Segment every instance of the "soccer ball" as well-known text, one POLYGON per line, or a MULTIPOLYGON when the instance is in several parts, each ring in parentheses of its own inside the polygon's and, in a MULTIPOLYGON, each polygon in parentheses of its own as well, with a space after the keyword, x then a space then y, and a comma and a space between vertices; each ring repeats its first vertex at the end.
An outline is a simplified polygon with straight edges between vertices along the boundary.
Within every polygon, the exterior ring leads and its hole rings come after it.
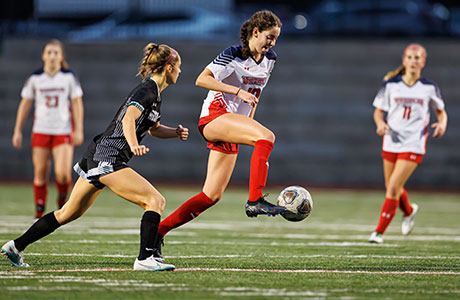
POLYGON ((304 188, 300 186, 290 186, 282 190, 278 197, 277 201, 277 205, 286 207, 287 210, 281 214, 284 218, 290 221, 296 222, 300 221, 304 219, 311 213, 313 206, 313 201, 311 196, 309 192, 304 188))

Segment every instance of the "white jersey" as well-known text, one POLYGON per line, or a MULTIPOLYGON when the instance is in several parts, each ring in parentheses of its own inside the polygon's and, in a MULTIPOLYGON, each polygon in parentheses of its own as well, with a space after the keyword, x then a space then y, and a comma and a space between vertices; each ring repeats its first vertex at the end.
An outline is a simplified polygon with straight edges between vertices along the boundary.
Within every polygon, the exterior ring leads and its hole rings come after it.
MULTIPOLYGON (((214 59, 207 67, 213 74, 215 79, 224 83, 240 88, 253 94, 258 98, 266 85, 273 69, 277 58, 276 53, 271 49, 263 56, 262 60, 258 63, 251 57, 244 59, 242 57, 242 45, 235 45, 227 48, 214 59)), ((251 110, 251 106, 237 97, 236 95, 210 90, 203 104, 201 112, 200 118, 210 116, 209 108, 214 101, 218 101, 229 112, 249 116, 251 110)))
POLYGON ((41 68, 30 75, 21 92, 21 97, 35 101, 35 107, 34 122, 32 132, 51 135, 62 135, 71 134, 72 130, 70 104, 70 100, 76 98, 81 97, 83 94, 80 84, 73 72, 67 69, 62 69, 53 76, 49 75, 41 68))
POLYGON ((418 154, 425 154, 426 150, 426 144, 429 131, 430 113, 430 105, 433 109, 440 110, 444 110, 444 104, 438 86, 434 83, 425 79, 421 78, 412 86, 409 86, 404 83, 400 74, 390 80, 386 81, 380 89, 373 103, 374 107, 387 112, 387 123, 390 129, 384 136, 382 150, 390 152, 397 153, 410 152, 418 154))

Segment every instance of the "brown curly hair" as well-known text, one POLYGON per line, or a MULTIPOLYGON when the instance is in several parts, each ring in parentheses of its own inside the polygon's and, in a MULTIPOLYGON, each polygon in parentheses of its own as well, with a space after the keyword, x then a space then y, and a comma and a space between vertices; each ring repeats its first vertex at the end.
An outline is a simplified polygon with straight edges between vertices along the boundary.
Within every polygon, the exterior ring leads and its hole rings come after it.
POLYGON ((282 23, 278 17, 272 12, 268 10, 263 10, 257 12, 252 15, 252 17, 243 24, 240 30, 240 38, 243 45, 242 54, 243 58, 247 59, 250 55, 249 40, 253 33, 253 29, 256 28, 261 32, 269 29, 273 27, 277 27, 282 28, 282 23))

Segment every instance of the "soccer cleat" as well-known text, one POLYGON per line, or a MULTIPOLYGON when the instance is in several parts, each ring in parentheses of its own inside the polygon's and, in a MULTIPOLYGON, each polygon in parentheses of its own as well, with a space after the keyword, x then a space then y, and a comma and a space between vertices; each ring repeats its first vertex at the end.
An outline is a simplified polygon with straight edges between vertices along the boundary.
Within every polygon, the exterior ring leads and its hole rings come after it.
POLYGON ((257 215, 264 214, 269 216, 273 216, 277 215, 286 211, 286 208, 282 206, 277 206, 269 202, 264 199, 264 195, 257 200, 255 201, 249 201, 247 202, 245 207, 246 215, 249 217, 257 217, 257 215))
POLYGON ((133 269, 137 271, 163 271, 174 270, 175 266, 170 264, 166 264, 158 262, 153 255, 143 260, 138 260, 137 257, 134 263, 133 269))
POLYGON ((369 241, 371 243, 375 243, 379 244, 383 243, 383 237, 381 233, 377 232, 373 232, 369 238, 368 242, 369 241))
POLYGON ((15 244, 13 240, 11 240, 2 246, 1 251, 5 257, 9 260, 12 265, 18 267, 29 267, 30 265, 26 263, 23 262, 23 258, 24 254, 23 251, 18 251, 15 246, 15 244))
POLYGON ((164 246, 164 236, 163 236, 160 234, 158 234, 157 237, 155 244, 155 246, 153 249, 153 256, 155 259, 156 260, 161 263, 164 263, 164 258, 162 255, 162 246, 164 246))
POLYGON ((402 225, 401 226, 401 230, 403 235, 409 235, 412 230, 414 226, 414 221, 415 215, 418 211, 418 205, 414 203, 411 205, 413 209, 412 213, 408 216, 407 217, 403 217, 402 225))

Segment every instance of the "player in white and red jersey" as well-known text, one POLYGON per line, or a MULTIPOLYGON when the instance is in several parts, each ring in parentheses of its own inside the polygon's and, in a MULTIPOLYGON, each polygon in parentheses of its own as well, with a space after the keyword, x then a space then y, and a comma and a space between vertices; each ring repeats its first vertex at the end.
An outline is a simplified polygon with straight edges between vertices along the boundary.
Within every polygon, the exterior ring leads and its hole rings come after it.
POLYGON ((52 40, 45 45, 42 55, 44 67, 32 73, 27 80, 21 92, 22 99, 19 105, 12 141, 14 147, 20 149, 22 145, 22 129, 31 107, 35 102, 35 110, 31 141, 34 170, 34 200, 36 208, 35 217, 40 218, 45 210, 47 194, 47 183, 49 179, 49 170, 52 155, 54 162, 54 168, 58 193, 58 207, 62 207, 66 200, 71 181, 71 172, 74 146, 80 145, 83 141, 83 117, 82 90, 79 82, 73 72, 69 70, 64 55, 63 44, 57 40, 52 40))
POLYGON ((240 34, 242 45, 232 46, 226 49, 215 58, 202 72, 196 80, 196 85, 208 89, 208 94, 202 106, 199 123, 199 131, 207 142, 210 149, 206 179, 201 193, 191 198, 160 223, 156 249, 157 258, 161 261, 161 246, 164 235, 172 229, 178 227, 191 220, 216 203, 221 197, 228 184, 236 162, 239 144, 254 146, 251 162, 249 185, 249 197, 246 207, 246 214, 250 217, 254 217, 260 214, 275 215, 285 211, 284 207, 276 206, 265 200, 261 190, 265 187, 268 170, 268 160, 276 136, 268 129, 254 119, 254 114, 262 91, 267 83, 276 61, 276 55, 272 48, 275 44, 280 32, 282 24, 278 17, 270 11, 258 11, 242 25, 240 34))
POLYGON ((426 150, 426 144, 429 133, 430 113, 430 106, 434 111, 438 121, 431 126, 434 130, 433 137, 443 137, 447 124, 447 116, 438 86, 434 83, 421 77, 421 71, 425 65, 426 57, 426 51, 421 45, 411 44, 405 49, 402 60, 402 66, 385 76, 385 81, 378 93, 373 103, 375 108, 374 119, 377 127, 376 131, 378 135, 383 136, 382 155, 386 189, 386 198, 382 208, 378 225, 369 239, 370 242, 380 243, 384 242, 382 236, 395 214, 399 205, 404 214, 402 225, 402 234, 407 235, 412 231, 414 224, 414 217, 418 210, 418 204, 410 204, 407 192, 404 188, 405 183, 416 168, 421 162, 426 150), (383 116, 387 113, 386 122, 383 116))

